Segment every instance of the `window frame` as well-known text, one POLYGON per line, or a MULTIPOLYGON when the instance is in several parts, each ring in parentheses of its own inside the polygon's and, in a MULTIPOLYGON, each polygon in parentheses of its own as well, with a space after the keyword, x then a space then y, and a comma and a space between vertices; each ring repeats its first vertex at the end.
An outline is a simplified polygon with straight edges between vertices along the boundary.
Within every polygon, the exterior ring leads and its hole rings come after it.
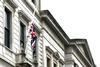
POLYGON ((77 63, 74 62, 74 67, 79 67, 77 63))
POLYGON ((13 13, 14 12, 12 7, 8 4, 6 3, 4 6, 4 42, 5 47, 9 48, 10 49, 12 49, 12 25, 13 13), (6 25, 7 23, 6 11, 7 13, 6 9, 7 10, 11 13, 10 19, 8 23, 10 23, 9 32, 9 36, 10 34, 9 39, 10 39, 9 42, 9 47, 8 47, 5 42, 6 38, 5 40, 6 33, 5 32, 6 30, 5 29, 7 29, 6 25))
POLYGON ((56 63, 53 63, 53 66, 56 67, 57 67, 57 65, 56 63), (56 66, 55 66, 55 65, 56 65, 56 66))
MULTIPOLYGON (((22 18, 20 16, 19 23, 20 25, 21 23, 25 26, 24 29, 24 43, 22 47, 21 42, 20 40, 20 48, 21 48, 25 49, 26 47, 25 48, 26 44, 25 45, 27 37, 26 33, 28 25, 27 23, 29 22, 27 22, 22 18)), ((21 33, 21 29, 20 32, 18 33, 21 33)), ((20 35, 21 37, 21 34, 20 35)), ((21 38, 20 39, 21 41, 21 38)))
MULTIPOLYGON (((58 60, 53 56, 54 55, 54 51, 51 48, 50 49, 52 52, 50 52, 49 50, 46 49, 46 59, 49 58, 50 59, 50 62, 51 64, 50 65, 53 65, 53 67, 54 67, 54 63, 56 65, 56 67, 58 66, 58 63, 57 64, 58 60)), ((46 62, 47 62, 47 59, 46 62)), ((51 66, 52 67, 52 66, 51 66)))
POLYGON ((24 22, 20 21, 20 44, 22 47, 25 48, 25 40, 26 38, 25 37, 26 37, 26 25, 24 24, 24 22), (23 26, 24 31, 21 32, 21 30, 23 26), (23 42, 23 45, 21 45, 22 42, 23 42), (24 38, 23 41, 22 38, 24 38), (21 37, 23 35, 23 37, 21 37), (22 26, 22 27, 21 27, 22 26))
POLYGON ((56 57, 55 59, 53 55, 53 66, 56 65, 56 67, 58 66, 57 60, 56 57))
POLYGON ((35 0, 31 0, 34 5, 36 3, 35 0))
MULTIPOLYGON (((48 59, 49 59, 49 67, 51 67, 51 58, 48 57, 46 57, 46 61, 47 61, 47 63, 46 64, 48 65, 48 59)), ((48 66, 47 66, 48 67, 48 66)))

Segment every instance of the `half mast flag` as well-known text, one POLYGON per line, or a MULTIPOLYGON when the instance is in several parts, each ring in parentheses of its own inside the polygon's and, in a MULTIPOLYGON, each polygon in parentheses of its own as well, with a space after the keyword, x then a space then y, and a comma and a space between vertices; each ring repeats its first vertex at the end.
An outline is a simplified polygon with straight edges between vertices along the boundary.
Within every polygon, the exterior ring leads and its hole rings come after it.
POLYGON ((34 25, 33 22, 30 26, 29 32, 31 37, 31 45, 33 50, 33 54, 37 53, 36 52, 36 43, 37 39, 36 30, 34 25))

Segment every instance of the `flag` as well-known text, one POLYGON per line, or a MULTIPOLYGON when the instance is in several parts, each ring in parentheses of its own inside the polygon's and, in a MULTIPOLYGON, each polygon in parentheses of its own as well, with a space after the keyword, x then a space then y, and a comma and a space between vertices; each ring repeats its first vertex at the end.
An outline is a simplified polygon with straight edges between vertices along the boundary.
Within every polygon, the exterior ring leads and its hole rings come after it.
POLYGON ((36 30, 34 25, 33 22, 30 26, 29 32, 31 37, 31 44, 33 52, 33 55, 36 51, 36 45, 37 39, 36 30))

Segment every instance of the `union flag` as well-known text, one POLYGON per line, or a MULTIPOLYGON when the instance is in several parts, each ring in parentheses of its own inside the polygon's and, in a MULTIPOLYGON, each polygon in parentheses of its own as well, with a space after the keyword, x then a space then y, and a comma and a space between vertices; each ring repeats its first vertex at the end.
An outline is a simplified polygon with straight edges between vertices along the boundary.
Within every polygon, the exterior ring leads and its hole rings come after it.
POLYGON ((31 23, 29 31, 31 38, 31 44, 33 52, 33 54, 36 53, 36 46, 37 38, 35 26, 32 22, 32 24, 31 23))

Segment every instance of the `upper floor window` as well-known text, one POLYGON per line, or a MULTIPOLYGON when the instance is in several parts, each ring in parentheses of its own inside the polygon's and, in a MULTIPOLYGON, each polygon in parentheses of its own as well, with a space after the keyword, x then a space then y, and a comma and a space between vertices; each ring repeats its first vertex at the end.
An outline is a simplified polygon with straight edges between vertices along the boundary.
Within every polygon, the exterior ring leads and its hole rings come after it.
POLYGON ((24 48, 24 43, 25 45, 24 41, 25 43, 25 26, 21 21, 20 23, 20 43, 23 48, 24 48))
POLYGON ((11 35, 11 25, 12 13, 9 9, 5 7, 5 37, 4 35, 5 41, 5 47, 6 45, 9 49, 11 47, 10 44, 11 37, 10 39, 11 35))
POLYGON ((51 67, 50 64, 51 66, 51 61, 48 57, 47 60, 47 67, 51 67))
POLYGON ((32 1, 35 5, 35 0, 33 0, 32 1))
POLYGON ((54 67, 57 67, 57 64, 54 63, 54 67))
POLYGON ((78 64, 74 63, 74 67, 79 67, 78 64))

